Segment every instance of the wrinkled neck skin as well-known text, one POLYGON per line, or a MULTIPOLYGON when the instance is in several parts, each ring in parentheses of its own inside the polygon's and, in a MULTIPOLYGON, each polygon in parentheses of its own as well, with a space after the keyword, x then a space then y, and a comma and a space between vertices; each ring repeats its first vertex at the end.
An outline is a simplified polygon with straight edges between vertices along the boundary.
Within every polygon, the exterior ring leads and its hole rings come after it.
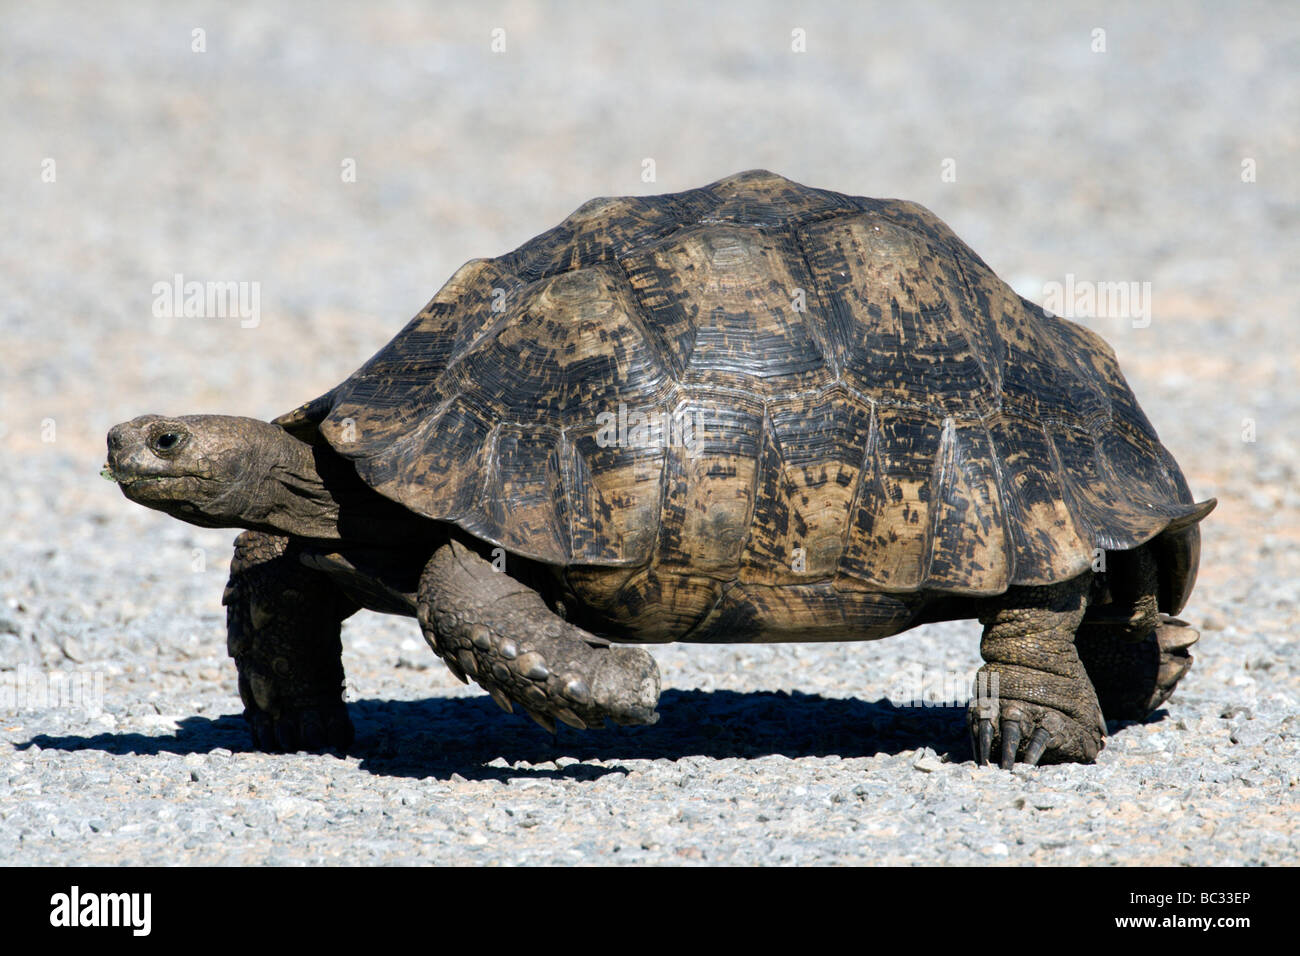
POLYGON ((265 521, 266 526, 290 535, 353 544, 379 545, 388 549, 421 544, 446 535, 440 524, 417 514, 373 490, 358 477, 354 465, 325 444, 311 445, 282 432, 273 464, 258 479, 257 492, 244 506, 244 516, 265 521))
POLYGON ((370 488, 358 477, 353 464, 324 443, 313 445, 294 437, 275 426, 267 426, 273 429, 269 446, 260 450, 262 466, 250 469, 249 480, 236 485, 222 496, 222 510, 239 516, 233 526, 276 532, 324 542, 373 545, 388 549, 422 545, 445 536, 445 530, 438 523, 414 513, 370 488))
POLYGON ((245 480, 231 483, 229 490, 212 501, 209 507, 217 514, 230 517, 234 526, 320 539, 340 539, 340 503, 328 490, 315 461, 319 452, 311 446, 280 431, 279 441, 263 441, 264 448, 250 450, 253 460, 260 461, 265 467, 251 469, 245 480))
POLYGON ((234 526, 335 543, 366 544, 395 547, 427 538, 435 532, 435 524, 375 492, 358 477, 353 465, 326 445, 310 445, 275 427, 276 435, 262 448, 250 451, 261 464, 248 470, 246 480, 234 483, 210 505, 234 519, 222 526, 234 526))

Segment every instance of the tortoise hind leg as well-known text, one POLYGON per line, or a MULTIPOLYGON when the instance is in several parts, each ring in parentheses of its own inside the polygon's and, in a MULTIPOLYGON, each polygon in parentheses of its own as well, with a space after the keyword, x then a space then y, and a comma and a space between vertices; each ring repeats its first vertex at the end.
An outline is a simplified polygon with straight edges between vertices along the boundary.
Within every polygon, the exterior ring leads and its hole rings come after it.
POLYGON ((353 741, 353 728, 342 699, 344 677, 341 659, 341 621, 359 608, 341 593, 326 575, 303 566, 287 537, 248 531, 237 536, 229 583, 222 600, 227 606, 228 650, 238 669, 240 694, 257 747, 267 751, 346 749, 353 741))
POLYGON ((1140 642, 1106 624, 1085 622, 1076 641, 1079 655, 1095 688, 1102 711, 1107 720, 1141 721, 1145 719, 1170 697, 1179 681, 1191 668, 1194 659, 1188 650, 1199 638, 1198 632, 1180 620, 1161 614, 1158 624, 1140 642))
POLYGON ((492 564, 454 540, 437 550, 421 576, 418 598, 418 616, 429 644, 459 678, 473 677, 508 712, 519 703, 543 727, 554 732, 556 719, 580 728, 601 726, 606 718, 618 724, 654 724, 660 677, 653 658, 640 648, 610 647, 608 643, 566 622, 550 610, 536 591, 493 568, 492 564))
POLYGON ((1190 670, 1193 660, 1187 649, 1199 639, 1196 631, 1180 620, 1159 613, 1157 596, 1159 586, 1157 562, 1148 545, 1135 550, 1112 552, 1108 555, 1109 568, 1105 578, 1111 603, 1090 611, 1076 638, 1077 651, 1097 692, 1100 705, 1107 720, 1143 720, 1169 698, 1179 680, 1190 670))
POLYGON ((1091 583, 1091 572, 1069 581, 1043 587, 1017 587, 990 601, 980 619, 985 628, 980 651, 986 662, 977 676, 977 692, 967 715, 977 764, 986 764, 995 748, 1001 751, 1000 766, 1010 770, 1018 758, 1032 765, 1041 762, 1092 762, 1104 745, 1105 727, 1096 694, 1075 648, 1075 634, 1085 614, 1091 583))

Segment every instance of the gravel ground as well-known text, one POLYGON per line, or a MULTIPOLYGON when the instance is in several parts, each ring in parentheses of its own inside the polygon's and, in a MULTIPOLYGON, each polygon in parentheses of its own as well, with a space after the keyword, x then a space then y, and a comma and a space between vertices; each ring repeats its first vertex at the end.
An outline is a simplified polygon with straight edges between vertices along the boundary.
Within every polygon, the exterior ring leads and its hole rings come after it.
POLYGON ((692 5, 309 5, 235 10, 221 3, 8 7, 0 12, 1 75, 0 238, 0 863, 725 863, 1280 864, 1297 858, 1300 524, 1300 313, 1293 270, 1300 259, 1300 18, 1292 5, 1002 6, 733 5, 701 12, 692 5), (931 207, 1022 293, 1042 303, 1053 281, 1150 282, 1151 320, 1079 315, 1112 343, 1138 396, 1199 497, 1221 500, 1206 525, 1200 584, 1184 616, 1203 627, 1195 669, 1150 723, 1116 727, 1097 764, 1000 772, 969 761, 960 704, 978 660, 978 625, 963 621, 872 644, 656 648, 665 688, 657 727, 549 736, 446 673, 409 620, 358 614, 343 631, 357 745, 351 757, 255 754, 243 727, 219 604, 233 532, 196 529, 132 505, 97 475, 108 426, 146 411, 275 415, 333 386, 394 333, 464 259, 510 250, 595 195, 676 191, 754 166, 850 193, 911 198, 931 207), (185 279, 260 282, 260 321, 153 318, 154 284, 185 279))

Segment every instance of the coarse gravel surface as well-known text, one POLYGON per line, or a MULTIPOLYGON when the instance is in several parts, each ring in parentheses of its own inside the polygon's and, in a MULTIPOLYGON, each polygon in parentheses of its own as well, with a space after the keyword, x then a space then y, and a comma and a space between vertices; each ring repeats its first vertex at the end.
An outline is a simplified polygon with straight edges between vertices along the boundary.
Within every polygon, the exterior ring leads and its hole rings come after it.
POLYGON ((0 855, 4 864, 1290 864, 1300 852, 1300 481, 1300 307, 1294 274, 1300 251, 1300 15, 1293 4, 809 4, 310 4, 276 6, 146 3, 9 6, 0 9, 0 209, 0 855), (1146 724, 1115 726, 1096 766, 978 769, 968 756, 963 707, 979 658, 976 622, 935 625, 872 644, 654 647, 665 683, 658 726, 549 735, 456 680, 426 648, 414 621, 363 613, 345 623, 344 654, 358 743, 348 757, 253 752, 225 651, 221 596, 234 531, 198 529, 128 503, 99 473, 107 428, 146 411, 274 416, 334 386, 393 335, 466 258, 501 254, 554 224, 591 196, 678 191, 754 166, 846 193, 916 199, 936 212, 1021 293, 1042 304, 1053 281, 1150 283, 1150 316, 1076 315, 1112 343, 1140 401, 1200 497, 1221 502, 1205 525, 1200 581, 1184 616, 1203 630, 1194 667, 1171 701, 1146 724), (154 318, 154 285, 174 278, 258 282, 260 320, 154 318))

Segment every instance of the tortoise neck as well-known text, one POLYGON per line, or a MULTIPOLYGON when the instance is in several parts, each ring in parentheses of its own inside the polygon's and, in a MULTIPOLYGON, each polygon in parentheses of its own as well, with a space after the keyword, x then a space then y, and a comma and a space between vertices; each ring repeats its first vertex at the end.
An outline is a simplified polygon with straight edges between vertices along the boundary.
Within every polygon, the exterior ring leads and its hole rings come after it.
POLYGON ((235 516, 234 523, 250 529, 326 540, 339 539, 340 504, 331 493, 317 465, 318 452, 310 445, 277 428, 272 432, 260 432, 247 450, 249 460, 258 463, 250 471, 249 480, 235 484, 215 504, 217 510, 235 516))
POLYGON ((354 464, 322 441, 310 443, 283 432, 267 455, 268 467, 263 471, 253 496, 243 512, 253 528, 324 541, 397 547, 437 534, 437 523, 417 515, 373 490, 358 476, 354 464))

